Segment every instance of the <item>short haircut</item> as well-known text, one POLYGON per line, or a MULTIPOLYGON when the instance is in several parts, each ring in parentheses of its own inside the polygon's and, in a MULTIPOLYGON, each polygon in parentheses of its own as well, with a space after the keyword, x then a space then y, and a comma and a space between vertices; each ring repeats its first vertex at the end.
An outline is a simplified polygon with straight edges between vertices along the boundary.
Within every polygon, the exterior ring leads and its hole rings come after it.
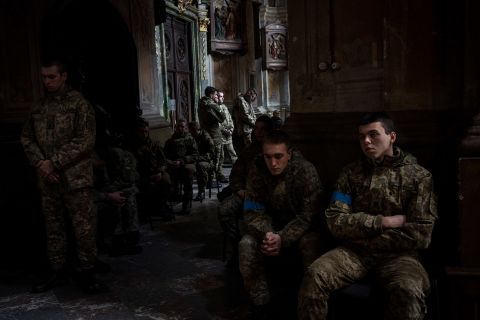
POLYGON ((270 132, 264 137, 263 141, 263 145, 268 144, 274 144, 276 145, 281 144, 285 144, 288 150, 291 148, 290 138, 287 132, 286 132, 282 130, 275 130, 270 132))
POLYGON ((258 117, 255 122, 261 122, 265 124, 266 126, 266 130, 269 131, 273 130, 273 122, 271 118, 267 115, 262 115, 258 117))
POLYGON ((362 116, 359 122, 358 121, 358 126, 368 125, 368 124, 376 122, 380 122, 386 133, 389 134, 394 131, 395 131, 395 127, 394 123, 392 119, 387 113, 383 112, 371 112, 362 116))
POLYGON ((200 124, 198 122, 194 121, 188 123, 188 128, 191 129, 195 129, 199 130, 200 128, 200 124))
POLYGON ((207 86, 205 89, 204 94, 205 92, 205 96, 209 96, 213 93, 217 91, 217 89, 211 86, 207 86))
POLYGON ((67 72, 67 66, 65 62, 59 59, 47 59, 43 61, 42 62, 42 67, 46 67, 46 68, 55 66, 57 67, 60 74, 67 72))

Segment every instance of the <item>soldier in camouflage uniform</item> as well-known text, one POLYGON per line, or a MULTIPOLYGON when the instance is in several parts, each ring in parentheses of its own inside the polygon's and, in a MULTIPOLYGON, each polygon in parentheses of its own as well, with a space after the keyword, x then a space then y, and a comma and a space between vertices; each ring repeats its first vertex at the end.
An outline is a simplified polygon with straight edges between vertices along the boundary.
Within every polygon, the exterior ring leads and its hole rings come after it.
POLYGON ((167 170, 167 159, 163 149, 158 141, 153 141, 149 135, 149 124, 145 119, 139 118, 136 123, 132 137, 133 140, 129 143, 128 149, 134 154, 137 164, 137 168, 140 178, 138 183, 140 192, 137 196, 141 214, 145 216, 156 215, 160 215, 164 221, 170 221, 174 217, 171 209, 168 205, 168 200, 171 194, 172 185, 170 176, 167 170))
POLYGON ((221 123, 222 139, 222 143, 223 145, 220 156, 220 167, 224 166, 223 165, 225 156, 225 152, 228 152, 230 158, 233 165, 237 159, 237 155, 233 146, 232 137, 234 130, 234 123, 227 106, 223 103, 224 101, 224 91, 218 91, 218 101, 219 107, 221 111, 225 116, 225 121, 221 123))
POLYGON ((239 139, 239 148, 236 150, 241 150, 249 145, 252 141, 251 134, 253 130, 255 122, 256 117, 254 109, 252 103, 256 100, 257 94, 255 88, 249 88, 245 94, 239 94, 235 102, 233 109, 233 118, 235 122, 235 127, 236 133, 239 139))
POLYGON ((47 94, 33 109, 22 131, 21 142, 31 165, 37 169, 38 182, 42 197, 42 204, 46 227, 48 256, 54 274, 44 283, 34 286, 32 292, 40 292, 48 290, 64 281, 67 259, 67 224, 64 214, 65 209, 73 227, 76 243, 77 256, 81 270, 82 283, 87 290, 95 290, 95 281, 93 272, 96 256, 95 229, 95 215, 92 190, 93 184, 92 155, 95 139, 95 115, 93 109, 80 93, 66 85, 67 73, 63 64, 57 60, 43 64, 41 71, 42 79, 47 94))
POLYGON ((315 167, 303 158, 300 153, 291 148, 288 136, 284 131, 272 131, 265 139, 262 146, 263 158, 258 156, 255 166, 249 173, 247 179, 247 192, 244 204, 244 217, 246 225, 246 233, 239 243, 239 253, 240 271, 243 277, 245 288, 255 306, 254 310, 265 310, 270 300, 270 292, 268 287, 266 265, 275 261, 271 257, 290 256, 299 251, 302 256, 304 266, 307 266, 319 256, 319 241, 313 241, 315 234, 310 232, 319 210, 319 203, 322 187, 315 167))
POLYGON ((272 128, 272 123, 270 117, 263 115, 256 120, 254 134, 257 139, 241 152, 238 159, 233 166, 230 175, 230 179, 229 187, 233 193, 220 202, 218 210, 218 219, 223 231, 227 238, 229 243, 233 249, 232 259, 228 261, 228 265, 237 265, 238 261, 238 242, 242 239, 238 222, 242 215, 243 202, 245 197, 247 177, 249 171, 254 165, 254 161, 257 156, 261 154, 261 142, 264 136, 270 132, 272 128))
MULTIPOLYGON (((100 165, 95 166, 96 177, 95 186, 95 200, 97 207, 98 216, 99 221, 110 220, 98 227, 113 228, 113 232, 111 242, 110 254, 114 256, 133 253, 139 253, 142 247, 138 246, 139 234, 139 228, 138 211, 136 198, 139 190, 137 185, 139 177, 135 156, 130 152, 124 149, 121 136, 117 136, 111 135, 109 144, 106 148, 106 156, 104 161, 97 161, 100 165)), ((101 234, 108 230, 99 230, 101 234)))
POLYGON ((168 170, 172 179, 178 183, 183 183, 182 209, 181 214, 188 214, 190 213, 193 190, 193 179, 196 172, 196 161, 199 155, 197 146, 194 138, 189 134, 186 119, 179 119, 176 124, 174 133, 171 138, 166 141, 165 146, 165 154, 167 158, 168 170))
POLYGON ((428 276, 419 260, 418 251, 428 247, 437 213, 436 202, 431 174, 417 163, 414 157, 398 148, 393 146, 396 136, 392 120, 385 113, 372 113, 364 116, 359 125, 359 135, 360 145, 365 157, 358 162, 345 166, 339 177, 326 216, 329 228, 342 245, 328 252, 313 263, 305 274, 299 297, 299 319, 327 319, 327 303, 331 292, 348 285, 363 277, 368 273, 374 277, 385 298, 384 319, 423 319, 426 311, 425 299, 429 286, 428 276))
POLYGON ((198 194, 194 200, 195 201, 202 201, 205 197, 205 188, 209 179, 214 168, 213 163, 215 148, 214 143, 208 132, 200 128, 199 122, 190 122, 188 126, 190 134, 194 137, 197 145, 199 155, 196 161, 196 170, 198 189, 198 194))
POLYGON ((213 162, 215 169, 215 174, 218 182, 228 182, 222 173, 222 166, 221 168, 220 158, 223 146, 222 141, 221 123, 225 120, 225 115, 220 110, 218 104, 218 99, 217 90, 210 86, 205 89, 205 96, 201 98, 199 104, 198 115, 201 128, 207 131, 213 140, 215 149, 213 162))

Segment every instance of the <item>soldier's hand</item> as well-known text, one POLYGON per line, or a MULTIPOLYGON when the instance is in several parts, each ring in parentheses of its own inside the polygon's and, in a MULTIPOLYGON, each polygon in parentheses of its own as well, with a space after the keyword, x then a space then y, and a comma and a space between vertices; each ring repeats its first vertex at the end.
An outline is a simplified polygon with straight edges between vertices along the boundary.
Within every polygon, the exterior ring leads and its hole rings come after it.
POLYGON ((153 183, 157 183, 161 181, 162 179, 162 174, 160 171, 159 173, 152 175, 150 178, 153 183))
POLYGON ((123 192, 119 191, 116 192, 108 193, 107 194, 107 199, 111 201, 115 206, 120 207, 124 206, 126 201, 126 198, 123 192))
POLYGON ((245 199, 246 191, 247 190, 240 190, 236 192, 238 193, 237 194, 242 200, 245 199))
POLYGON ((276 256, 280 253, 281 245, 281 239, 280 235, 277 234, 272 232, 267 232, 264 238, 260 247, 261 252, 266 255, 269 256, 276 256))
POLYGON ((37 164, 37 170, 38 170, 41 177, 46 178, 52 173, 53 173, 55 169, 51 160, 44 160, 37 164))
POLYGON ((55 172, 53 172, 47 176, 46 179, 49 183, 59 183, 59 174, 55 172))
POLYGON ((385 228, 398 228, 403 227, 406 221, 406 216, 404 215, 396 215, 392 216, 382 217, 382 227, 385 228))

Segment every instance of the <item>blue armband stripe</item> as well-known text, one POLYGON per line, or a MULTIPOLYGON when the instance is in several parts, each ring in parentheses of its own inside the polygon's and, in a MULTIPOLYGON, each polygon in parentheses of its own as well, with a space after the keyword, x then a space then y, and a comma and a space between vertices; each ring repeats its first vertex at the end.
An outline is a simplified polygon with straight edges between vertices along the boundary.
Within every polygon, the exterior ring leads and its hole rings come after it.
POLYGON ((248 211, 249 210, 253 211, 260 210, 264 210, 265 208, 264 204, 257 202, 249 200, 245 200, 244 202, 244 206, 243 207, 244 211, 248 211))
POLYGON ((331 199, 331 203, 338 201, 346 204, 350 206, 352 205, 352 200, 350 196, 350 195, 336 191, 334 192, 333 193, 331 199))

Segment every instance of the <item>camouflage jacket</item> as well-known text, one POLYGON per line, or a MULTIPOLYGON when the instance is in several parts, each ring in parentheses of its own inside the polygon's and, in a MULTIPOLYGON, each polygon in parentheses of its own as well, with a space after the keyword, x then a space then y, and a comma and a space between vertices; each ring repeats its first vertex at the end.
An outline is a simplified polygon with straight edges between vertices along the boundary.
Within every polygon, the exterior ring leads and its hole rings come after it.
POLYGON ((197 161, 210 162, 213 160, 214 150, 214 143, 212 139, 208 133, 204 130, 200 130, 200 131, 197 136, 194 137, 195 140, 197 145, 199 155, 198 156, 197 161))
POLYGON ((252 105, 248 102, 244 98, 243 94, 239 94, 235 102, 233 109, 233 116, 235 123, 236 131, 239 136, 252 133, 255 123, 256 119, 255 112, 252 105))
POLYGON ((201 128, 208 132, 215 143, 221 143, 222 135, 220 124, 225 120, 225 116, 220 110, 219 106, 210 98, 205 96, 199 101, 198 115, 201 128))
POLYGON ((341 173, 335 187, 330 204, 326 212, 326 217, 329 228, 334 236, 342 241, 347 245, 367 253, 384 253, 413 252, 428 247, 434 223, 437 216, 437 204, 433 189, 432 175, 417 163, 416 159, 411 155, 395 148, 393 157, 386 157, 382 163, 377 163, 364 157, 361 161, 346 166, 341 173), (382 216, 406 215, 406 223, 402 228, 382 229, 382 216))
POLYGON ((225 121, 222 122, 220 128, 221 128, 222 136, 222 144, 228 144, 232 143, 232 136, 234 129, 234 123, 227 106, 224 104, 219 105, 221 111, 225 116, 225 121))
POLYGON ((238 159, 234 164, 230 173, 229 180, 229 184, 234 194, 241 190, 246 190, 246 184, 247 176, 249 171, 255 164, 255 160, 257 156, 261 154, 261 144, 257 142, 253 142, 245 148, 239 155, 238 159))
MULTIPOLYGON (((95 141, 95 116, 93 108, 80 93, 67 86, 60 92, 48 95, 35 106, 23 128, 21 140, 24 150, 32 166, 36 166, 40 160, 51 160, 60 177, 61 186, 67 190, 72 190, 80 188, 93 186, 92 154, 95 141)), ((39 178, 40 188, 44 187, 45 179, 39 178)))
POLYGON ((132 151, 136 159, 137 165, 137 170, 140 176, 141 184, 143 185, 150 182, 150 177, 160 172, 166 171, 167 160, 163 149, 158 141, 154 141, 148 138, 143 145, 137 146, 132 151))
POLYGON ((127 197, 135 194, 139 191, 137 186, 139 175, 136 166, 137 165, 135 156, 130 152, 124 149, 117 147, 108 147, 107 154, 107 158, 105 162, 105 166, 96 169, 95 184, 95 202, 102 202, 106 201, 106 193, 120 191, 124 193, 127 197))
POLYGON ((171 138, 166 141, 164 150, 167 159, 167 163, 178 160, 184 164, 190 164, 195 163, 198 156, 198 150, 197 145, 194 138, 188 133, 182 134, 174 133, 171 138))
POLYGON ((292 157, 284 172, 279 176, 272 176, 268 170, 262 156, 257 158, 255 166, 249 173, 247 179, 247 194, 244 204, 244 216, 247 227, 247 232, 259 239, 263 238, 266 232, 271 231, 279 232, 282 242, 282 247, 289 247, 301 237, 305 232, 311 228, 313 219, 319 214, 319 203, 322 187, 316 169, 310 162, 306 161, 298 151, 293 151, 292 157))

